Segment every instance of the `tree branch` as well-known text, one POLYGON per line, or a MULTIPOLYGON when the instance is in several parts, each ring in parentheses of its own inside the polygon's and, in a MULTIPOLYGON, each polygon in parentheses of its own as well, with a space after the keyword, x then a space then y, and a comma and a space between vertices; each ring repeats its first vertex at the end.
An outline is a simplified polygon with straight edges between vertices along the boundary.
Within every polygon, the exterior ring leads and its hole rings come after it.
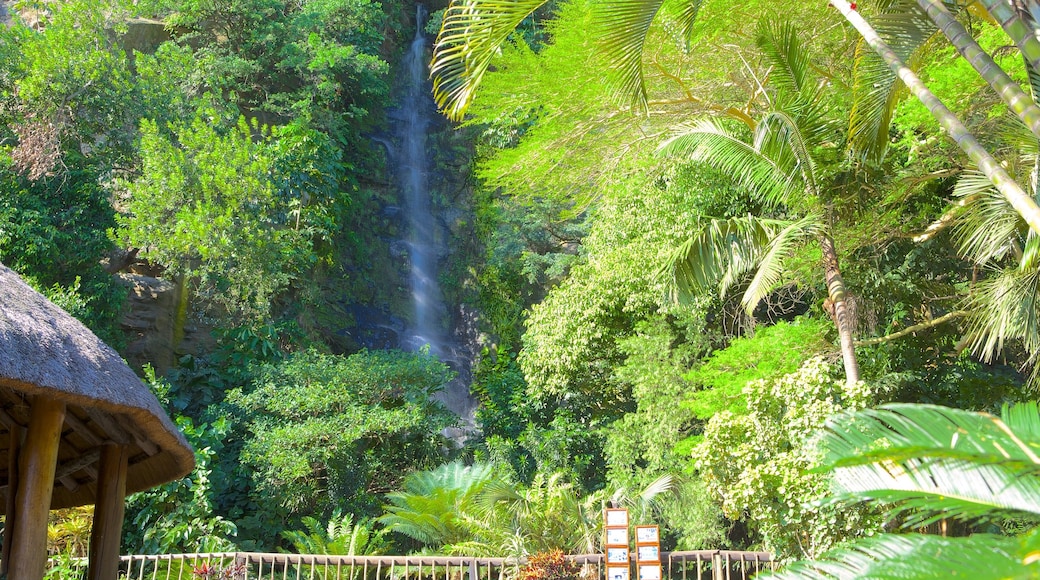
POLYGON ((879 344, 900 338, 910 334, 937 326, 951 320, 967 316, 970 312, 962 310, 958 310, 928 321, 908 327, 898 332, 884 336, 854 342, 857 347, 874 345, 879 344))

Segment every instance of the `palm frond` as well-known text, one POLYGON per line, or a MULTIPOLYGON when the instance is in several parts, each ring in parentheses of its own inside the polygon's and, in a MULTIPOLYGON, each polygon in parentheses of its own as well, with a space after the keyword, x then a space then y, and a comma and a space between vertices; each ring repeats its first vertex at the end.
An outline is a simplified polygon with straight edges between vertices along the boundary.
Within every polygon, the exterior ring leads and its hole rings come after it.
POLYGON ((978 534, 964 538, 949 538, 918 534, 883 534, 843 544, 829 551, 817 560, 796 562, 780 572, 762 574, 756 577, 779 580, 838 579, 844 580, 863 579, 881 580, 915 578, 970 578, 974 580, 1033 578, 1040 572, 1040 563, 1034 558, 1027 558, 1028 552, 1019 539, 1001 536, 978 534))
POLYGON ((823 465, 831 469, 838 500, 874 501, 898 506, 893 510, 906 516, 907 525, 917 525, 943 518, 970 519, 1011 514, 1040 516, 1040 478, 1034 473, 1040 466, 1040 442, 1028 434, 1040 430, 1040 417, 1034 408, 1014 411, 1018 434, 1000 419, 991 415, 930 405, 894 404, 875 409, 842 414, 829 420, 818 442, 823 465))
POLYGON ((720 294, 724 294, 739 278, 755 269, 778 232, 791 225, 789 221, 765 219, 748 216, 722 220, 714 219, 704 225, 673 252, 658 273, 671 276, 674 298, 683 300, 717 287, 720 294))
POLYGON ((997 190, 983 173, 977 170, 970 170, 964 172, 955 185, 954 195, 964 201, 963 210, 954 229, 954 238, 958 244, 960 254, 980 265, 1001 260, 1013 252, 1013 247, 1021 237, 1021 233, 1026 227, 1021 217, 997 190))
MULTIPOLYGON (((600 40, 600 48, 609 63, 609 86, 612 94, 640 109, 646 109, 647 99, 642 62, 644 46, 652 23, 662 7, 664 0, 612 0, 597 4, 595 14, 597 26, 597 36, 600 40)), ((696 10, 691 17, 696 16, 696 10)))
POLYGON ((807 143, 797 120, 785 111, 777 110, 768 113, 760 121, 755 131, 754 144, 755 149, 770 159, 793 180, 796 175, 800 178, 805 190, 814 195, 819 193, 816 177, 816 168, 807 143))
POLYGON ((1016 268, 1006 268, 979 282, 968 299, 967 309, 972 313, 967 319, 968 327, 967 334, 972 352, 989 362, 1004 348, 1005 341, 1020 340, 1024 348, 1030 355, 1030 363, 1034 363, 1040 350, 1040 298, 1037 294, 1040 289, 1040 270, 1023 270, 1016 268))
POLYGON ((684 42, 688 49, 694 33, 694 25, 704 0, 666 0, 662 8, 662 12, 667 15, 677 28, 679 36, 684 42))
POLYGON ((839 414, 828 420, 817 443, 822 454, 821 460, 823 467, 832 468, 869 464, 878 461, 901 461, 911 459, 938 458, 995 463, 1015 462, 1023 466, 1033 464, 1034 446, 1025 447, 1015 438, 1009 435, 1003 421, 989 414, 924 404, 888 404, 879 408, 839 414))
MULTIPOLYGON (((864 41, 860 41, 856 48, 853 87, 854 97, 850 114, 848 131, 850 148, 857 156, 876 161, 882 157, 889 143, 889 131, 894 111, 904 92, 904 86, 886 64, 864 41)), ((893 0, 878 8, 883 12, 872 19, 875 28, 899 57, 913 67, 916 63, 916 55, 921 48, 937 31, 930 21, 914 0, 893 0)))
POLYGON ((729 130, 718 120, 706 118, 687 125, 680 126, 674 135, 663 142, 658 149, 659 154, 682 156, 705 163, 733 177, 737 182, 753 191, 760 199, 776 204, 782 202, 798 184, 784 168, 729 130))
POLYGON ((789 225, 778 232, 771 241, 767 250, 759 261, 757 270, 742 298, 741 304, 749 315, 765 297, 779 286, 783 275, 786 270, 785 262, 791 255, 796 247, 806 239, 817 235, 823 226, 818 215, 810 215, 789 225))
POLYGON ((461 120, 493 58, 521 22, 548 0, 453 0, 445 12, 440 32, 435 43, 430 73, 433 80, 433 93, 438 106, 450 119, 461 120))
POLYGON ((802 43, 797 29, 789 20, 777 17, 764 19, 757 32, 756 42, 772 69, 769 78, 769 84, 793 94, 799 94, 812 86, 810 75, 811 63, 809 56, 802 43))

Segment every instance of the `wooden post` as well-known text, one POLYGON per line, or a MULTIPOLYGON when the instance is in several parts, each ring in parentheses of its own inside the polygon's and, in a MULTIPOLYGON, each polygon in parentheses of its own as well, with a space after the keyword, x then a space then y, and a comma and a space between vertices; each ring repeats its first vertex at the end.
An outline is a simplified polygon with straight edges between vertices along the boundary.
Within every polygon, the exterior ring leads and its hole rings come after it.
POLYGON ((47 557, 47 522, 53 488, 56 465, 66 407, 64 402, 42 396, 36 397, 32 404, 30 421, 19 461, 19 485, 16 491, 14 527, 9 531, 13 534, 7 580, 40 580, 44 575, 47 557))
POLYGON ((121 532, 124 516, 126 482, 129 452, 127 446, 111 444, 104 447, 100 458, 98 482, 89 552, 87 580, 110 580, 118 577, 121 532))
POLYGON ((8 473, 8 483, 5 510, 4 537, 3 535, 2 553, 0 553, 0 576, 7 574, 9 568, 12 539, 13 535, 12 531, 16 517, 16 508, 15 495, 18 488, 19 454, 22 442, 22 428, 17 425, 12 425, 9 430, 10 431, 8 473))

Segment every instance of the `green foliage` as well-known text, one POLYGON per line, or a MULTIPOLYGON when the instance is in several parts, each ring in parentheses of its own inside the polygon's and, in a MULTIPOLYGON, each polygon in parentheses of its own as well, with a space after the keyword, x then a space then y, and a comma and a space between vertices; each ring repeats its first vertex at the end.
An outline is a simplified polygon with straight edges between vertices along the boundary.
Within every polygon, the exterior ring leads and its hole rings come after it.
POLYGON ((322 170, 299 162, 314 159, 321 153, 294 132, 287 133, 288 143, 281 141, 282 129, 274 132, 248 125, 243 118, 224 134, 199 115, 190 125, 170 126, 175 140, 162 134, 155 122, 143 121, 141 128, 142 175, 130 184, 127 214, 120 216, 117 237, 130 246, 144 248, 142 254, 196 280, 198 293, 209 301, 224 308, 230 318, 260 322, 270 315, 271 301, 299 276, 305 266, 316 261, 313 245, 315 237, 327 236, 331 226, 324 215, 313 225, 309 218, 301 223, 301 213, 311 197, 320 207, 328 204, 328 188, 335 185, 335 173, 316 181, 313 174, 322 170), (254 129, 264 137, 258 143, 253 140, 254 129), (283 168, 295 160, 292 171, 283 168), (308 230, 312 227, 322 230, 323 234, 308 230))
POLYGON ((862 382, 849 386, 834 376, 834 368, 819 357, 807 361, 795 372, 776 379, 751 381, 745 388, 749 413, 742 416, 725 410, 712 417, 705 429, 704 440, 694 451, 698 469, 710 492, 720 502, 727 518, 744 520, 750 529, 760 536, 765 548, 783 558, 794 556, 815 557, 839 540, 872 532, 879 524, 878 518, 867 510, 843 509, 817 503, 826 493, 829 483, 826 477, 812 471, 819 459, 804 446, 816 426, 838 411, 859 409, 876 402, 881 393, 862 382))
POLYGON ((56 6, 44 34, 25 34, 20 36, 22 70, 18 72, 17 90, 8 104, 18 115, 10 128, 19 136, 11 155, 16 166, 34 180, 48 175, 61 174, 82 164, 81 160, 67 159, 68 155, 85 155, 96 163, 109 167, 117 166, 126 159, 131 147, 136 119, 133 115, 133 84, 125 54, 115 44, 109 33, 114 27, 120 11, 112 4, 104 2, 74 1, 56 6))
POLYGON ((315 514, 325 517, 337 506, 356 514, 373 513, 379 493, 396 488, 403 475, 440 457, 444 441, 440 431, 452 424, 453 416, 430 398, 451 377, 448 368, 428 355, 396 352, 362 352, 343 358, 308 349, 278 363, 261 366, 249 390, 231 392, 228 398, 238 416, 247 417, 248 431, 241 461, 252 468, 258 497, 275 497, 284 509, 296 516, 315 514))
POLYGON ((117 346, 123 343, 118 324, 126 292, 98 264, 112 247, 104 230, 114 225, 113 212, 108 202, 107 194, 98 183, 99 175, 93 168, 70 171, 63 180, 40 180, 32 182, 19 176, 6 167, 0 170, 0 261, 25 277, 39 290, 70 312, 108 343, 117 346))
POLYGON ((781 321, 774 325, 757 327, 752 336, 735 338, 726 348, 715 351, 705 363, 686 374, 684 378, 695 389, 680 404, 700 420, 708 420, 721 410, 742 416, 754 408, 747 404, 745 386, 753 380, 771 381, 794 372, 809 358, 832 348, 825 338, 829 325, 827 321, 800 316, 792 323, 781 321))
POLYGON ((124 526, 124 545, 138 553, 192 553, 229 551, 235 549, 234 539, 238 532, 235 524, 216 514, 211 497, 213 463, 223 450, 223 441, 229 427, 226 421, 218 420, 210 424, 194 424, 189 417, 180 416, 176 418, 177 425, 195 449, 196 468, 188 477, 130 496, 127 506, 127 518, 133 525, 124 526))

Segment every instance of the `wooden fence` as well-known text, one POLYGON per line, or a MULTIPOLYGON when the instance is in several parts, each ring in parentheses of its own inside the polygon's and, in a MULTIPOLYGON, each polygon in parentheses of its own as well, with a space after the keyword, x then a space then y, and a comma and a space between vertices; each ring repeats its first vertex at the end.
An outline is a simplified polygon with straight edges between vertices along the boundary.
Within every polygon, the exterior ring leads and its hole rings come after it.
MULTIPOLYGON (((511 559, 489 558, 421 556, 342 556, 233 552, 229 553, 149 555, 130 555, 121 557, 121 576, 129 580, 512 580, 521 563, 511 559), (201 579, 197 573, 208 569, 210 575, 201 579)), ((747 580, 762 570, 774 568, 769 553, 706 550, 700 551, 666 552, 661 553, 662 580, 747 580)), ((604 579, 603 555, 575 555, 569 557, 583 567, 585 578, 589 580, 604 579)))

